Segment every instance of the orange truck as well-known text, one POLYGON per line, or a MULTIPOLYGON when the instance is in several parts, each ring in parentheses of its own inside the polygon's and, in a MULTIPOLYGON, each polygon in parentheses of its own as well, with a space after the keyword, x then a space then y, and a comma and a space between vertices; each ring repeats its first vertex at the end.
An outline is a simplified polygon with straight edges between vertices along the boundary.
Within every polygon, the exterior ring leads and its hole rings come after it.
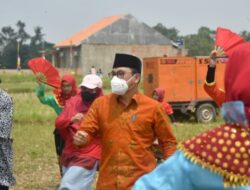
MULTIPOLYGON (((178 56, 176 57, 152 57, 143 59, 143 78, 144 92, 146 95, 151 97, 154 89, 158 87, 165 89, 165 100, 169 102, 172 106, 175 112, 180 112, 190 116, 195 116, 196 120, 200 122, 206 123, 215 120, 216 116, 216 110, 217 106, 215 102, 210 98, 204 90, 203 85, 205 81, 207 70, 207 66, 209 62, 209 57, 182 57, 178 56)), ((220 88, 224 89, 224 78, 225 62, 227 61, 222 59, 217 61, 215 80, 220 88)))

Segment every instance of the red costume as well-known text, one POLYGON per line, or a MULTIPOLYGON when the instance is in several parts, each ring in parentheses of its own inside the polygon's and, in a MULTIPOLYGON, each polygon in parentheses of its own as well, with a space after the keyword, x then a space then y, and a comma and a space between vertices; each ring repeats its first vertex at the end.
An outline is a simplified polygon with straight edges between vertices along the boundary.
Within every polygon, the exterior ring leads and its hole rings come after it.
POLYGON ((79 90, 76 84, 76 82, 73 76, 68 74, 66 74, 62 77, 61 82, 61 86, 63 81, 64 83, 64 81, 69 83, 72 87, 72 89, 71 93, 66 95, 62 93, 62 89, 61 88, 57 89, 56 88, 53 92, 55 95, 55 99, 60 106, 64 106, 66 101, 67 100, 71 97, 77 94, 78 92, 79 94, 79 90))
POLYGON ((205 82, 203 88, 204 86, 204 89, 207 93, 216 103, 219 107, 221 107, 225 100, 225 91, 222 91, 224 90, 218 88, 217 84, 214 81, 213 83, 209 83, 205 82))
POLYGON ((169 115, 173 114, 173 110, 172 107, 168 102, 164 101, 165 91, 165 90, 161 88, 157 88, 153 91, 157 93, 158 97, 158 101, 161 102, 167 115, 169 115))
MULTIPOLYGON (((192 161, 211 171, 219 174, 223 177, 225 186, 239 186, 250 185, 250 126, 249 128, 250 120, 250 87, 248 79, 250 72, 250 43, 245 43, 238 48, 231 56, 227 65, 225 73, 225 92, 223 96, 217 96, 226 98, 221 103, 240 101, 244 103, 245 114, 248 121, 247 126, 243 126, 241 122, 241 117, 237 118, 239 122, 229 123, 227 120, 224 125, 202 134, 180 144, 179 147, 184 153, 184 155, 192 161)), ((231 110, 227 115, 230 119, 236 112, 237 110, 235 106, 235 110, 231 110)))
MULTIPOLYGON (((73 123, 71 122, 71 118, 78 113, 81 113, 86 114, 91 104, 91 103, 87 102, 83 102, 82 98, 80 93, 75 96, 69 99, 66 104, 62 112, 58 117, 56 120, 55 124, 65 142, 65 146, 61 157, 62 165, 67 167, 72 165, 79 166, 91 169, 91 168, 95 162, 95 160, 100 159, 100 154, 101 150, 100 145, 100 141, 98 137, 93 140, 89 145, 83 148, 79 148, 74 145, 73 142, 73 137, 75 133, 78 129, 80 125, 81 121, 73 123)), ((100 90, 97 96, 103 95, 101 91, 100 90)))

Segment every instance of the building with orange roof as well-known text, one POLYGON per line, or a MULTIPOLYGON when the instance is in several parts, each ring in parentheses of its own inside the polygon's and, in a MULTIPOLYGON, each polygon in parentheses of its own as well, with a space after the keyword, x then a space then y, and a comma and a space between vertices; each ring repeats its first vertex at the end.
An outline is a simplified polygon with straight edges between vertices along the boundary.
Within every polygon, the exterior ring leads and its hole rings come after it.
POLYGON ((138 21, 134 16, 127 14, 129 15, 120 15, 107 17, 102 19, 79 32, 76 33, 70 37, 55 44, 55 52, 53 58, 55 66, 59 68, 67 68, 73 70, 78 70, 79 73, 85 74, 89 73, 90 68, 94 65, 97 70, 100 68, 105 76, 111 69, 115 53, 127 53, 135 55, 141 58, 156 56, 161 56, 165 54, 169 55, 186 54, 186 50, 174 47, 170 40, 155 30, 144 23, 138 21))

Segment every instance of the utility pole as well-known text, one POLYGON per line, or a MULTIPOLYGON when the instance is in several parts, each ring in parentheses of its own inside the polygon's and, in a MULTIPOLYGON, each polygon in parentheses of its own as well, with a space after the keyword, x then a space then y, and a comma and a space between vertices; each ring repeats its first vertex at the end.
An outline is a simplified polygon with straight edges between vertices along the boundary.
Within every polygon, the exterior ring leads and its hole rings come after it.
POLYGON ((21 40, 19 37, 17 40, 16 38, 17 44, 17 70, 20 71, 21 69, 21 64, 20 51, 20 44, 21 40))
POLYGON ((70 44, 70 66, 71 74, 75 75, 73 74, 75 74, 74 70, 73 66, 74 68, 73 61, 73 43, 71 39, 70 44))
POLYGON ((45 55, 45 42, 43 38, 42 43, 42 49, 41 54, 42 52, 42 58, 45 59, 46 58, 45 55))

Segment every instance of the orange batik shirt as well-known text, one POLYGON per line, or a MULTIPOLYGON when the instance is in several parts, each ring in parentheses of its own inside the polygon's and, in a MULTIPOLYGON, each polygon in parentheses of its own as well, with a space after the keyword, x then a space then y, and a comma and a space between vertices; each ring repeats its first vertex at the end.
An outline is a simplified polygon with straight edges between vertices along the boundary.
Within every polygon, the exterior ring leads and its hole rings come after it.
POLYGON ((157 138, 162 148, 164 157, 167 158, 174 153, 176 146, 176 139, 173 134, 168 120, 161 104, 150 98, 139 93, 138 93, 133 96, 131 103, 126 107, 118 101, 118 96, 113 94, 101 97, 94 102, 81 125, 80 129, 88 133, 89 135, 89 142, 95 135, 100 135, 101 139, 102 153, 100 163, 99 177, 96 189, 99 190, 127 190, 131 189, 136 180, 142 175, 151 171, 156 167, 156 161, 152 149, 152 145, 155 139, 157 138))

